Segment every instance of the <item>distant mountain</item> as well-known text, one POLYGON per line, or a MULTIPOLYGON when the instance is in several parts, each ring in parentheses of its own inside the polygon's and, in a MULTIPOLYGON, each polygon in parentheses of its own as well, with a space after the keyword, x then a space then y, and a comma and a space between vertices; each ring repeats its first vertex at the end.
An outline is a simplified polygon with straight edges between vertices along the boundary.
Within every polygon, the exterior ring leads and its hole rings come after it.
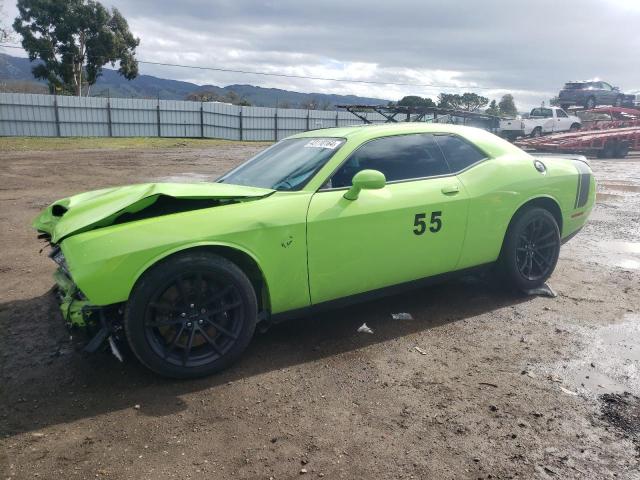
MULTIPOLYGON (((244 84, 236 84, 223 87, 211 85, 201 85, 147 75, 141 75, 132 81, 128 81, 114 70, 104 69, 102 75, 95 85, 91 87, 91 96, 131 97, 136 98, 157 98, 175 100, 185 100, 188 95, 196 93, 211 92, 222 96, 230 92, 234 92, 255 106, 275 107, 276 103, 281 106, 291 108, 302 107, 312 102, 325 108, 333 108, 338 104, 358 103, 363 104, 386 104, 388 100, 350 95, 338 95, 318 93, 305 93, 272 88, 265 88, 244 84)), ((29 91, 29 85, 33 83, 34 91, 40 92, 44 83, 36 81, 31 74, 32 64, 27 58, 15 57, 0 53, 0 81, 4 80, 6 85, 4 91, 11 90, 12 85, 21 85, 16 91, 29 91)))

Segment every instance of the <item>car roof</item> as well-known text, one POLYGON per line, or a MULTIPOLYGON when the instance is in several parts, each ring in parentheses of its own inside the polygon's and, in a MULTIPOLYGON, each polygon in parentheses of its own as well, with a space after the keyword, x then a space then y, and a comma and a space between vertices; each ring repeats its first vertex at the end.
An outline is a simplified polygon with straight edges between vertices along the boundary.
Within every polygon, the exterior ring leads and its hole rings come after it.
POLYGON ((416 122, 400 122, 394 123, 355 125, 341 127, 312 130, 294 135, 287 138, 325 138, 329 137, 344 138, 349 142, 360 143, 377 138, 387 136, 420 133, 447 133, 459 135, 475 144, 491 157, 509 153, 525 154, 522 150, 503 139, 483 129, 458 125, 438 123, 416 122))
POLYGON ((480 130, 476 128, 457 125, 438 123, 416 122, 400 122, 396 123, 372 124, 361 124, 342 127, 336 127, 312 130, 294 135, 290 138, 328 137, 351 138, 387 136, 389 135, 411 133, 455 133, 462 134, 467 133, 471 130, 480 130))

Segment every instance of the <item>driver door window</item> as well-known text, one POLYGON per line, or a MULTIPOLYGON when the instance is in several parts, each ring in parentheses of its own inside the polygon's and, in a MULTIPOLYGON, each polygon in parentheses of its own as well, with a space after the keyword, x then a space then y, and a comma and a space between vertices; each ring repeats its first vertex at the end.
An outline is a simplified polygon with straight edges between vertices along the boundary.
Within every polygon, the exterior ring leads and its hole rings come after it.
POLYGON ((415 134, 380 138, 367 142, 352 154, 349 158, 334 174, 324 188, 343 188, 351 186, 353 177, 358 172, 365 169, 377 170, 383 173, 387 179, 387 183, 449 174, 450 170, 432 135, 428 134, 415 134))

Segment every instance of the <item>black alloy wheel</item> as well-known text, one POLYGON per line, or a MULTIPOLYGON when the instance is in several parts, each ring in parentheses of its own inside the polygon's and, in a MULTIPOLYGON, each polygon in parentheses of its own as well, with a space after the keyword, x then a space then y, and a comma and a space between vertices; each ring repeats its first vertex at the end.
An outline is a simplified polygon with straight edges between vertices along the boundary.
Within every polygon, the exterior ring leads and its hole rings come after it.
POLYGON ((189 273, 168 281, 165 286, 157 290, 158 294, 148 303, 145 315, 145 331, 147 340, 156 354, 169 363, 185 367, 195 367, 205 365, 221 358, 233 345, 238 339, 244 319, 244 310, 238 288, 233 285, 223 285, 207 271, 189 273))
POLYGON ((129 299, 125 313, 125 331, 131 349, 144 365, 162 375, 177 378, 189 378, 207 375, 223 369, 235 361, 246 348, 254 334, 257 318, 257 304, 255 292, 250 281, 241 269, 225 258, 205 252, 187 252, 168 259, 153 267, 138 281, 129 299))
POLYGON ((518 238, 518 245, 516 248, 516 263, 519 271, 523 278, 529 281, 538 281, 542 278, 547 278, 553 269, 559 245, 555 237, 556 236, 557 226, 551 222, 546 217, 540 216, 533 218, 525 225, 518 238))
POLYGON ((505 237, 499 262, 499 269, 508 286, 516 290, 525 291, 539 287, 551 276, 557 263, 561 244, 559 228, 555 218, 548 210, 536 206, 532 206, 518 213, 512 220, 505 237))

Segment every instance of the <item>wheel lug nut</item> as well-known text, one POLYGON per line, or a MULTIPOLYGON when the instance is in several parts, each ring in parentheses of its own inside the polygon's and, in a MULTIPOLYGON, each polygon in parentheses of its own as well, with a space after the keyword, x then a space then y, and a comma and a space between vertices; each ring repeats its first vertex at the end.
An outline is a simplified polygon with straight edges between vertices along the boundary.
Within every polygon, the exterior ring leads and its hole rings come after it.
POLYGON ((190 304, 190 308, 194 309, 192 308, 194 308, 194 304, 190 304))
POLYGON ((201 325, 203 324, 203 320, 201 319, 197 322, 201 325))
POLYGON ((182 318, 186 317, 186 313, 184 312, 182 312, 181 315, 181 317, 184 317, 182 318))
POLYGON ((206 309, 202 308, 201 311, 201 313, 205 313, 206 311, 206 309))

